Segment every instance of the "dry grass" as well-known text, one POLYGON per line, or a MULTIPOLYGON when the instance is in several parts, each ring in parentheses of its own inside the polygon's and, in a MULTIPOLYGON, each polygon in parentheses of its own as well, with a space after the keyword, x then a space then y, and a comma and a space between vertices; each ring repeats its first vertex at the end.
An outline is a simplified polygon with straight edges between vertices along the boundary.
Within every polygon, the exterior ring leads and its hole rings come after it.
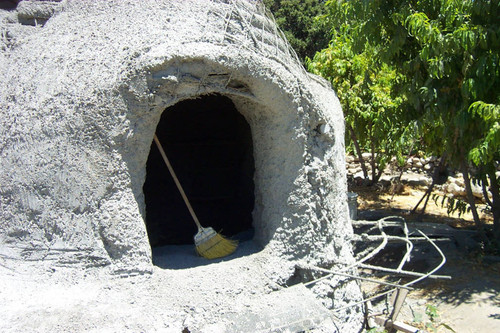
MULTIPOLYGON (((459 216, 458 212, 448 215, 446 207, 441 207, 440 200, 436 204, 431 198, 428 203, 424 215, 416 214, 410 215, 409 213, 415 206, 425 193, 427 187, 419 186, 411 187, 407 185, 403 185, 394 197, 391 189, 378 188, 375 186, 359 186, 350 188, 350 191, 358 193, 358 210, 375 210, 386 211, 388 215, 402 215, 408 220, 417 220, 427 222, 445 223, 451 226, 461 228, 474 227, 473 217, 471 213, 466 213, 459 216)), ((485 205, 478 202, 478 212, 482 220, 487 224, 491 224, 493 220, 491 212, 485 212, 485 205)), ((419 211, 424 206, 422 202, 419 207, 419 211)))

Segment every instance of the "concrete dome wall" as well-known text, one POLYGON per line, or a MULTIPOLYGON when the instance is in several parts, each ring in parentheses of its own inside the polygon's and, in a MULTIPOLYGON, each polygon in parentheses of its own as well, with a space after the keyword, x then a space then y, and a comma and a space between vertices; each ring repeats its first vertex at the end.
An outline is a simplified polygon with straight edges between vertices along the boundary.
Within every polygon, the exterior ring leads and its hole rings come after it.
POLYGON ((68 1, 62 1, 44 27, 21 26, 13 20, 2 20, 2 26, 13 34, 0 53, 0 182, 1 186, 0 231, 2 255, 11 259, 44 260, 49 265, 106 266, 117 272, 146 271, 151 270, 151 252, 144 223, 144 197, 142 192, 147 158, 155 129, 164 110, 180 101, 206 94, 217 93, 229 97, 250 125, 254 142, 255 174, 255 198, 254 223, 257 241, 280 257, 306 260, 321 264, 330 263, 341 257, 344 262, 352 260, 349 243, 351 231, 347 215, 342 113, 336 96, 326 83, 307 74, 282 40, 258 3, 222 1, 68 1))

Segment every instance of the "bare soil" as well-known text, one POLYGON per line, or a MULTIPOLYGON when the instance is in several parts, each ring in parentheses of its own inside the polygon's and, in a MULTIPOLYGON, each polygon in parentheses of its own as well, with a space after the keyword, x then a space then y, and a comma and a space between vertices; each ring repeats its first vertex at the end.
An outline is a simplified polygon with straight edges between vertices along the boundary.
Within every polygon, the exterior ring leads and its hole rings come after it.
MULTIPOLYGON (((448 214, 446 206, 441 205, 441 203, 444 193, 437 191, 432 193, 440 196, 436 202, 431 198, 428 202, 424 214, 420 214, 423 204, 419 204, 418 214, 410 214, 411 211, 422 197, 427 189, 425 186, 415 186, 403 185, 394 195, 392 189, 374 186, 359 186, 351 187, 349 190, 358 194, 358 208, 360 211, 373 210, 390 215, 399 215, 410 221, 416 221, 440 223, 444 223, 456 228, 474 228, 473 215, 469 212, 462 214, 455 212, 448 214)), ((479 201, 476 203, 480 217, 486 224, 493 224, 493 219, 492 214, 486 209, 486 205, 479 201)))

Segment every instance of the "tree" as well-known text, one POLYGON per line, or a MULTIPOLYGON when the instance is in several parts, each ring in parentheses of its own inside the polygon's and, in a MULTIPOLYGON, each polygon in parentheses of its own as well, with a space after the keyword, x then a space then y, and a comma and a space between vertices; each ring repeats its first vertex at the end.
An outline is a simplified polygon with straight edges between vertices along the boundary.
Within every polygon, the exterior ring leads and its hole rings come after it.
POLYGON ((324 14, 325 10, 323 1, 317 0, 263 0, 264 4, 273 14, 279 27, 284 33, 287 39, 302 61, 307 57, 313 57, 316 52, 327 46, 330 39, 329 27, 322 21, 315 18, 324 14))
POLYGON ((395 67, 402 78, 398 84, 399 91, 403 92, 412 107, 414 119, 418 121, 426 153, 443 155, 446 151, 449 165, 460 169, 464 176, 468 200, 477 226, 482 226, 476 210, 470 183, 470 178, 489 186, 492 196, 486 198, 493 210, 495 239, 500 240, 500 179, 494 174, 500 159, 500 127, 499 123, 500 93, 500 15, 499 0, 395 0, 391 1, 373 0, 359 0, 343 1, 333 0, 327 2, 328 14, 325 18, 329 25, 336 27, 339 32, 347 32, 356 53, 363 53, 367 43, 378 48, 375 62, 379 68, 384 64, 395 67))
POLYGON ((362 53, 355 54, 352 49, 352 41, 348 38, 348 34, 344 33, 335 36, 332 40, 329 47, 317 53, 313 59, 306 60, 309 71, 322 76, 329 80, 337 93, 343 109, 346 121, 346 127, 349 132, 350 138, 360 161, 365 179, 368 179, 368 174, 362 154, 363 149, 369 150, 371 154, 371 184, 377 182, 381 175, 388 160, 395 155, 401 156, 401 138, 405 132, 406 124, 403 120, 405 114, 401 111, 402 97, 392 95, 394 84, 398 81, 398 76, 395 70, 387 64, 375 67, 374 61, 377 50, 367 45, 362 53))

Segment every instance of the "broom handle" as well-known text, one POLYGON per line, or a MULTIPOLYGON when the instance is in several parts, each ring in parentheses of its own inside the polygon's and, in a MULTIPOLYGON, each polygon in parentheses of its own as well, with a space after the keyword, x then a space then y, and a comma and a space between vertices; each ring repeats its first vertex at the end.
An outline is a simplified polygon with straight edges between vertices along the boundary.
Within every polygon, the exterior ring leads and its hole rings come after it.
POLYGON ((159 140, 156 135, 155 133, 154 135, 154 140, 166 164, 173 179, 191 215, 199 230, 203 230, 204 229, 201 225, 188 199, 175 173, 173 168, 168 159, 166 153, 165 153, 159 140))

